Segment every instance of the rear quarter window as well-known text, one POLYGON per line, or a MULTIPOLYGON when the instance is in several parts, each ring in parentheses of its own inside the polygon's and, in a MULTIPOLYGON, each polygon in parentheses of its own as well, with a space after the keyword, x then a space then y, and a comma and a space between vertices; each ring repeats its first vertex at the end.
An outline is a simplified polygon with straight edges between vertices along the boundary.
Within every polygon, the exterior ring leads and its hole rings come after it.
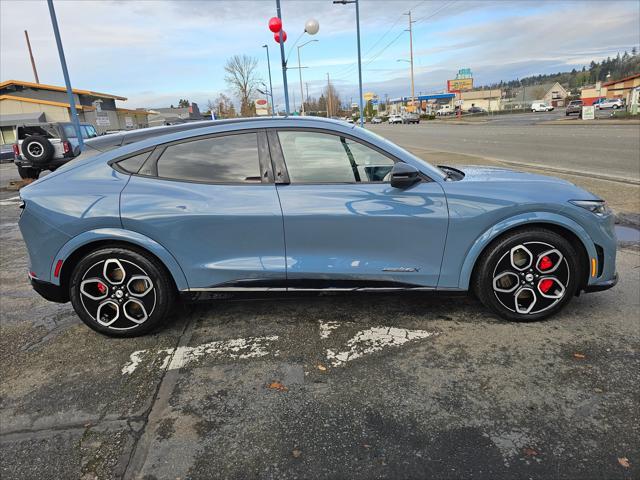
POLYGON ((117 162, 118 167, 122 170, 128 173, 133 174, 137 174, 142 166, 145 162, 151 153, 151 151, 147 151, 133 156, 117 162))

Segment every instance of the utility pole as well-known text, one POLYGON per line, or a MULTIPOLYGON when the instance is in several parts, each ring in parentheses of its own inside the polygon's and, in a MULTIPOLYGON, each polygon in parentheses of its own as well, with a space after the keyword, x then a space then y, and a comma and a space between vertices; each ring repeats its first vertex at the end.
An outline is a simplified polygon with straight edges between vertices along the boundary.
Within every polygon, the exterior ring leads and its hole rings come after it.
POLYGON ((308 102, 309 100, 308 84, 309 83, 305 82, 306 92, 306 96, 305 101, 308 102))
POLYGON ((329 73, 327 73, 327 97, 326 101, 327 107, 327 118, 330 118, 331 114, 331 102, 332 104, 331 97, 331 87, 329 73))
POLYGON ((40 83, 34 59, 30 42, 28 32, 27 30, 24 30, 26 41, 28 48, 30 59, 34 75, 36 83, 40 83))
POLYGON ((358 102, 359 106, 360 126, 364 129, 364 114, 363 97, 362 76, 361 53, 360 28, 359 7, 359 0, 333 0, 333 4, 342 4, 344 5, 353 3, 355 4, 356 16, 357 41, 358 61, 358 68, 359 90, 359 97, 358 102))
POLYGON ((49 10, 60 61, 66 86, 66 89, 70 105, 71 118, 77 137, 80 150, 81 152, 84 148, 84 143, 80 126, 79 119, 76 108, 70 80, 58 25, 55 9, 53 4, 53 0, 47 0, 49 10))
POLYGON ((408 15, 409 25, 409 30, 408 28, 409 33, 410 43, 410 62, 411 84, 411 101, 412 107, 415 107, 414 102, 415 104, 414 85, 414 63, 413 56, 412 33, 412 23, 411 10, 405 15, 408 15))

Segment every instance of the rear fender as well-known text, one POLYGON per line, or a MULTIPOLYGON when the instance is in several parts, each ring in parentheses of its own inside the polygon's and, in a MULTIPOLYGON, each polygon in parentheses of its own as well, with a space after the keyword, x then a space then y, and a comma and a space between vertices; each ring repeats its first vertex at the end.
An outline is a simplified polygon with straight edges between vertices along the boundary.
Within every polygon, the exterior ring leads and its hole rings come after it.
POLYGON ((180 266, 177 261, 170 252, 157 242, 139 233, 129 230, 113 228, 106 228, 88 231, 76 236, 67 242, 58 252, 52 264, 51 277, 51 284, 60 285, 60 277, 56 278, 54 274, 56 265, 60 260, 65 261, 79 248, 93 242, 109 240, 116 242, 127 242, 146 250, 156 256, 164 265, 168 269, 179 291, 189 289, 187 280, 180 266))

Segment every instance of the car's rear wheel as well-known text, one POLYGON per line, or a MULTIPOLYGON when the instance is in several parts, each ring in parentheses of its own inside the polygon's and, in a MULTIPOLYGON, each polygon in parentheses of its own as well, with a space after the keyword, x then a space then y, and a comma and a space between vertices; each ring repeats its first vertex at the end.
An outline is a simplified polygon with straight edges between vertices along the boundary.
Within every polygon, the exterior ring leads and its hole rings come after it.
POLYGON ((22 179, 38 179, 41 171, 40 169, 28 167, 17 166, 18 172, 18 173, 22 179))
POLYGON ((515 232, 499 238, 488 247, 481 258, 474 273, 473 289, 483 304, 505 319, 517 321, 529 321, 540 320, 555 314, 565 306, 575 294, 582 274, 576 251, 570 242, 555 232, 541 228, 533 228, 515 232))
POLYGON ((90 328, 107 335, 117 337, 129 337, 141 335, 148 332, 162 324, 170 312, 175 296, 175 287, 166 269, 153 258, 140 252, 124 248, 106 248, 91 252, 79 261, 71 274, 70 291, 71 302, 77 314, 90 328))

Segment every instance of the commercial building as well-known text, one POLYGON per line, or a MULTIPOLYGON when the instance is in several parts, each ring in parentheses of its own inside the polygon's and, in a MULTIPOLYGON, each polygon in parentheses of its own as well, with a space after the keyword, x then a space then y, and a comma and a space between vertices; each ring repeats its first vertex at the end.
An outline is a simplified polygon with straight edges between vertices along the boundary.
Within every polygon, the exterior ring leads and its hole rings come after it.
POLYGON ((194 121, 203 120, 203 117, 196 103, 191 103, 190 107, 174 107, 164 108, 148 109, 149 116, 148 121, 148 126, 157 126, 177 124, 189 121, 194 121))
POLYGON ((458 94, 457 98, 462 100, 462 109, 465 111, 472 107, 478 107, 488 111, 496 111, 501 109, 501 104, 503 95, 503 91, 500 89, 483 89, 481 90, 477 90, 463 91, 458 94))
MULTIPOLYGON (((15 125, 26 123, 51 122, 67 122, 71 120, 69 101, 65 87, 14 80, 0 81, 0 140, 1 144, 12 143, 15 139, 15 125)), ((110 130, 124 130, 148 127, 147 112, 141 108, 135 110, 117 107, 116 101, 127 101, 125 97, 111 94, 79 89, 73 89, 74 100, 80 121, 93 124, 100 134, 110 130)))
POLYGON ((591 105, 599 98, 621 98, 629 106, 632 102, 632 97, 634 89, 640 87, 640 74, 636 74, 631 76, 617 80, 606 82, 598 82, 594 85, 590 85, 586 86, 581 89, 581 99, 585 105, 591 105))

